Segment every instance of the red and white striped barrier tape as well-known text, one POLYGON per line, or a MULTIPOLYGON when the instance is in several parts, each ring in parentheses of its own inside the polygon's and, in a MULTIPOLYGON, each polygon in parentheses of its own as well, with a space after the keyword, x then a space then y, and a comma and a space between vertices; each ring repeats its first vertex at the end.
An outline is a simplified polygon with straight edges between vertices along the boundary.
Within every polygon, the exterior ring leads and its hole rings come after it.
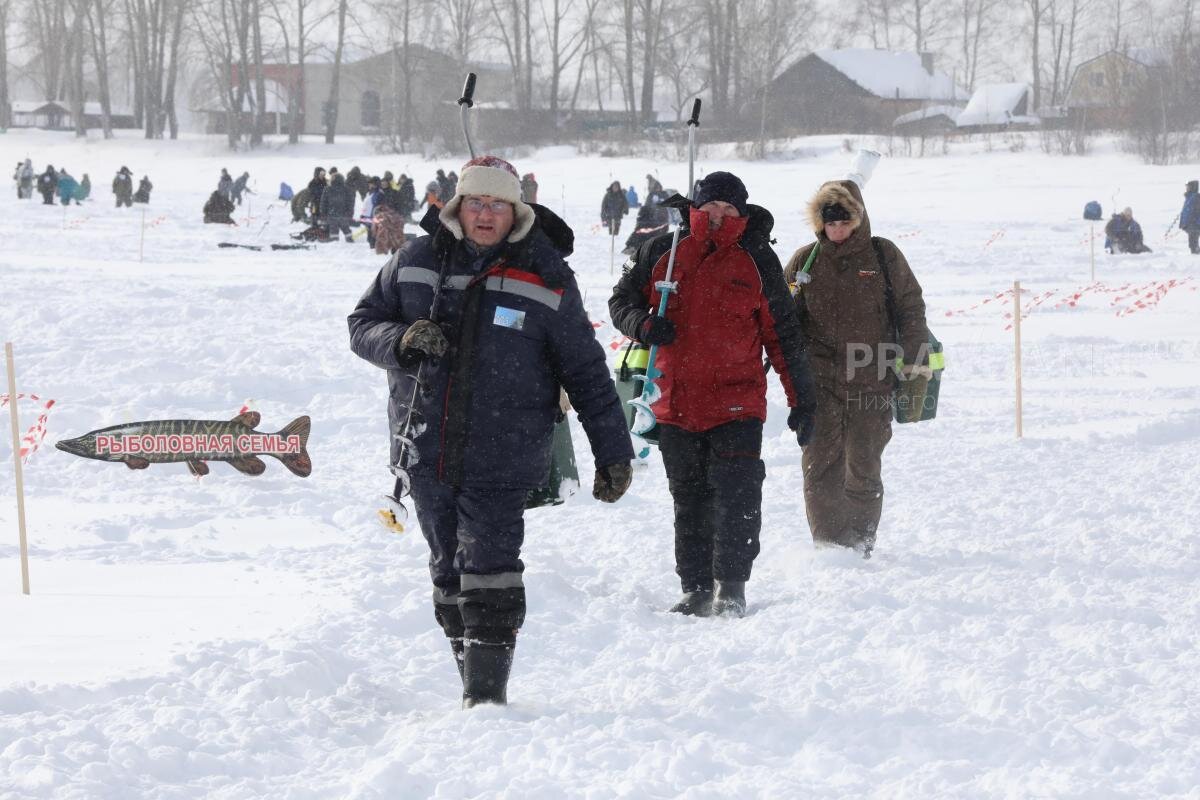
POLYGON ((983 248, 985 250, 1001 239, 1003 239, 1006 234, 1006 229, 1002 228, 994 232, 985 244, 983 248))
MULTIPOLYGON (((1117 312, 1117 317, 1124 317, 1143 310, 1148 310, 1154 307, 1173 290, 1191 283, 1192 278, 1172 279, 1161 283, 1149 285, 1139 292, 1137 298, 1129 305, 1117 312)), ((1115 305, 1125 298, 1119 297, 1114 299, 1110 305, 1115 305)), ((1188 287, 1190 291, 1196 291, 1197 287, 1193 285, 1188 287)))
MULTIPOLYGON (((50 409, 54 406, 56 401, 52 399, 44 401, 37 395, 31 394, 17 393, 16 400, 27 399, 39 404, 43 410, 39 415, 34 425, 29 428, 22 438, 19 453, 22 463, 26 463, 39 448, 47 435, 47 425, 50 409)), ((10 396, 6 394, 0 394, 0 409, 10 402, 10 396)))
POLYGON ((950 317, 964 315, 972 311, 996 301, 1012 296, 1014 289, 1007 289, 967 307, 960 309, 952 310, 945 312, 945 317, 950 317))
POLYGON ((169 220, 169 217, 165 215, 154 218, 146 223, 146 227, 149 228, 157 227, 159 225, 169 220))
MULTIPOLYGON (((1097 283, 1071 290, 1049 290, 1032 296, 1021 308, 1021 318, 1025 319, 1036 309, 1046 304, 1052 299, 1057 298, 1057 302, 1052 306, 1053 310, 1077 307, 1082 298, 1090 294, 1115 295, 1108 305, 1116 306, 1129 301, 1133 301, 1115 313, 1119 318, 1154 307, 1173 290, 1186 287, 1190 291, 1200 290, 1192 277, 1139 284, 1128 283, 1115 287, 1097 283)), ((983 307, 1012 297, 1014 289, 1007 289, 970 306, 945 312, 946 317, 962 316, 983 307)), ((1001 317, 1008 322, 1005 331, 1013 328, 1013 312, 1005 309, 1001 317)), ((1022 289, 1022 295, 1028 294, 1030 290, 1022 289)))

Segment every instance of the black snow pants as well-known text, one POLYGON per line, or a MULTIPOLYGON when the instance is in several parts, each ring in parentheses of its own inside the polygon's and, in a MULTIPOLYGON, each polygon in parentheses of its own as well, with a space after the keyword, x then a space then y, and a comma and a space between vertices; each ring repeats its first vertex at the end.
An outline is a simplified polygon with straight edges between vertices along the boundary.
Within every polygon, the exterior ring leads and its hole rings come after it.
POLYGON ((435 617, 450 640, 461 638, 497 645, 512 644, 524 620, 526 601, 522 575, 524 566, 519 556, 524 534, 523 516, 528 489, 461 489, 449 486, 431 477, 414 475, 412 479, 412 494, 420 527, 430 549, 429 565, 434 588, 433 596, 435 617))
POLYGON ((757 420, 738 420, 701 432, 691 432, 674 425, 660 425, 659 445, 674 504, 676 569, 684 592, 711 590, 714 581, 747 581, 760 547, 762 485, 765 477, 765 466, 761 459, 762 423, 757 420))
POLYGON ((1200 228, 1190 228, 1185 231, 1188 237, 1189 249, 1192 254, 1200 254, 1200 228))

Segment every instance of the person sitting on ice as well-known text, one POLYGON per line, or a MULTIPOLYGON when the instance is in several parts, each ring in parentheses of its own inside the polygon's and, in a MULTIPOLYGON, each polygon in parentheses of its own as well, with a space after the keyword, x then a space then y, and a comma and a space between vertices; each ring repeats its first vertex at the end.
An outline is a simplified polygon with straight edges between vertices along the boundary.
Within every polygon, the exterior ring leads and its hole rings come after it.
POLYGON ((1144 244, 1141 226, 1133 217, 1133 213, 1131 207, 1126 207, 1122 212, 1113 215, 1105 228, 1106 239, 1105 248, 1110 254, 1125 253, 1135 254, 1151 252, 1151 249, 1144 244))
POLYGON ((233 202, 218 189, 211 194, 203 209, 205 224, 220 224, 235 225, 231 215, 234 210, 233 202))
POLYGON ((140 180, 138 188, 133 197, 133 202, 137 203, 148 204, 150 201, 150 195, 153 188, 153 184, 145 174, 140 180))

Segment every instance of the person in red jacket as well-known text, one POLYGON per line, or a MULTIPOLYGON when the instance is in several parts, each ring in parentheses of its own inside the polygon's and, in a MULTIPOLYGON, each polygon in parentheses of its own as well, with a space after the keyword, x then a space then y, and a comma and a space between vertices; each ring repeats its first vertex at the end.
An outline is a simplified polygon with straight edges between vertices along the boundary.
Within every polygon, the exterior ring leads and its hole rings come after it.
POLYGON ((665 279, 673 235, 662 235, 642 245, 615 288, 608 305, 615 325, 626 335, 645 344, 658 345, 661 397, 652 407, 658 424, 660 448, 675 508, 675 557, 684 597, 670 610, 681 614, 743 616, 746 610, 745 585, 759 550, 761 490, 766 471, 759 454, 767 408, 763 350, 784 386, 791 411, 788 422, 802 446, 811 438, 817 402, 799 321, 778 259, 769 244, 773 218, 766 209, 747 203, 748 193, 741 180, 729 172, 713 172, 698 183, 691 203, 677 195, 665 202, 687 212, 671 276, 678 289, 669 295, 666 316, 656 316, 660 295, 655 283, 665 279))

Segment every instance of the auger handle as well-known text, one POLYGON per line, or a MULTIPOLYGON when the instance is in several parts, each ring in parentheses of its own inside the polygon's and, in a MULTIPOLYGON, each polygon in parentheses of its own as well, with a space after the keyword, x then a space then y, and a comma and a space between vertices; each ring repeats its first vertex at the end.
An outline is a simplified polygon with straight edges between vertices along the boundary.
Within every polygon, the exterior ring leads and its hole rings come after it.
POLYGON ((476 80, 476 73, 470 72, 467 76, 465 82, 462 95, 458 101, 458 105, 464 105, 468 108, 473 107, 473 95, 475 90, 476 80))
POLYGON ((702 102, 700 98, 695 98, 690 118, 687 123, 687 125, 697 127, 699 126, 699 118, 702 102))

